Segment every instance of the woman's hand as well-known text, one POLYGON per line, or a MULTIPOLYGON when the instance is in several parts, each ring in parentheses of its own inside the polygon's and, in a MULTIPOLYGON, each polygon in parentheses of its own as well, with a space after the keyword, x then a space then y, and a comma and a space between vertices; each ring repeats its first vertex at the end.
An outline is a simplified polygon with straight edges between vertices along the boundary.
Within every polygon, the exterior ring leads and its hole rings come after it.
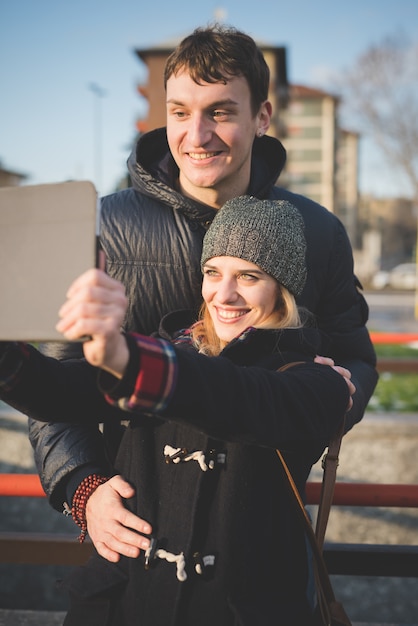
POLYGON ((68 340, 78 340, 84 337, 83 349, 86 360, 92 365, 103 369, 121 379, 129 359, 129 350, 125 339, 120 329, 126 313, 128 303, 123 285, 110 277, 100 269, 93 269, 87 271, 74 281, 67 293, 67 301, 61 308, 59 312, 60 320, 56 327, 68 340))

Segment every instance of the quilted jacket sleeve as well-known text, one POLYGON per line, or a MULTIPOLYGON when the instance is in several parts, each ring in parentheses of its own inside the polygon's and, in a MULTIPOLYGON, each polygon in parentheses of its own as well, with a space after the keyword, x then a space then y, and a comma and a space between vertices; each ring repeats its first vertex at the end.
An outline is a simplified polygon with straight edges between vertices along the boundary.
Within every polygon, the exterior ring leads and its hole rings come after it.
MULTIPOLYGON (((106 443, 110 438, 104 436, 103 431, 105 427, 99 428, 99 422, 109 423, 104 411, 91 409, 89 413, 89 420, 81 424, 62 422, 57 423, 41 421, 32 417, 28 418, 29 439, 33 448, 35 461, 42 485, 51 505, 58 511, 62 513, 63 502, 71 499, 67 492, 67 486, 72 476, 77 472, 79 481, 89 474, 96 473, 107 475, 111 472, 111 453, 108 449, 106 443)), ((42 347, 42 353, 68 362, 77 357, 81 357, 81 346, 77 344, 49 344, 42 347)), ((57 403, 55 416, 49 416, 50 420, 60 418, 61 412, 57 403)), ((80 415, 73 414, 74 420, 80 419, 80 415)), ((115 422, 112 428, 120 428, 120 425, 115 422)), ((96 386, 94 382, 91 386, 94 390, 96 386)))

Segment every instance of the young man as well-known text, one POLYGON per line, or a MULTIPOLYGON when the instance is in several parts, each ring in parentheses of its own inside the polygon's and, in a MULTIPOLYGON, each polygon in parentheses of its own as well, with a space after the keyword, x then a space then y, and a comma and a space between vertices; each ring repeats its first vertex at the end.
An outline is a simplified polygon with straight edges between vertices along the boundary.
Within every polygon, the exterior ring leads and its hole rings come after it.
MULTIPOLYGON (((149 334, 157 330, 159 320, 170 310, 197 308, 200 301, 201 274, 199 264, 203 235, 219 207, 228 199, 244 194, 265 198, 288 200, 298 208, 304 219, 307 248, 307 283, 297 302, 314 313, 318 326, 329 335, 329 349, 326 356, 350 370, 356 390, 353 406, 348 415, 348 428, 360 420, 377 381, 374 352, 366 327, 368 309, 353 272, 352 251, 344 228, 337 218, 316 203, 274 185, 285 163, 285 150, 278 140, 266 136, 272 112, 268 96, 269 71, 261 52, 250 37, 233 29, 213 27, 197 30, 184 40, 167 61, 165 76, 167 100, 167 128, 153 131, 141 137, 128 163, 133 187, 102 199, 101 241, 106 255, 108 273, 125 285, 129 304, 124 330, 149 334)), ((61 511, 65 502, 71 508, 74 493, 88 475, 112 475, 111 461, 117 439, 112 421, 105 421, 103 436, 95 427, 42 423, 30 420, 30 436, 43 485, 52 505, 61 511)), ((149 533, 148 524, 124 508, 122 498, 131 498, 135 492, 119 475, 88 493, 86 513, 89 534, 103 557, 116 562, 121 554, 132 557, 149 546, 148 539, 137 533, 149 533)), ((64 358, 75 356, 74 347, 50 349, 50 354, 64 358)))

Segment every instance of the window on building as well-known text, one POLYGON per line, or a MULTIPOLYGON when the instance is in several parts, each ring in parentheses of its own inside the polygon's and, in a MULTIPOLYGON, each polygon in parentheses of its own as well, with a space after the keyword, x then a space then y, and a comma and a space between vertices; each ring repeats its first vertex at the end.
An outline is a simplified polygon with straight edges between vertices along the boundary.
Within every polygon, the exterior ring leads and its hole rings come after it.
POLYGON ((290 103, 288 110, 292 115, 299 116, 318 116, 322 115, 322 99, 313 99, 311 100, 306 100, 294 102, 290 103))
POLYGON ((319 149, 311 149, 313 150, 306 149, 296 150, 288 150, 288 157, 289 161, 298 162, 310 162, 314 161, 321 162, 322 158, 322 151, 319 149))
POLYGON ((304 184, 316 184, 322 182, 321 172, 288 172, 288 177, 293 183, 304 184))
POLYGON ((302 126, 294 125, 290 124, 287 128, 287 135, 290 137, 296 137, 302 139, 322 139, 322 127, 316 126, 302 126))

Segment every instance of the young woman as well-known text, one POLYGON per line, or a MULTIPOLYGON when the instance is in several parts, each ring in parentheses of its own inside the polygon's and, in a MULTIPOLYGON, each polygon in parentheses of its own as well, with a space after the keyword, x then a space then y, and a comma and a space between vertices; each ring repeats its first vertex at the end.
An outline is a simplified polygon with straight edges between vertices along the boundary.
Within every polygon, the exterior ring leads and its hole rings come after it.
POLYGON ((62 413, 69 422, 91 418, 93 408, 97 419, 114 405, 126 409, 129 422, 114 466, 108 476, 92 475, 77 489, 72 505, 72 515, 85 534, 85 503, 92 491, 113 474, 122 476, 133 484, 136 494, 126 500, 127 514, 134 513, 144 524, 131 530, 138 533, 138 552, 111 564, 96 553, 85 567, 77 570, 68 582, 72 603, 64 625, 112 626, 133 625, 254 626, 259 624, 308 625, 312 611, 307 597, 308 563, 304 533, 292 509, 275 449, 281 448, 302 494, 313 463, 317 461, 347 410, 353 389, 347 373, 345 378, 331 367, 314 363, 315 354, 327 354, 327 343, 309 319, 304 325, 294 300, 306 283, 306 245, 301 214, 287 201, 260 200, 245 196, 227 202, 216 216, 205 237, 202 255, 203 305, 199 321, 191 324, 188 312, 176 312, 163 319, 158 338, 120 332, 128 303, 122 285, 99 270, 90 270, 70 287, 58 327, 69 340, 89 335, 82 348, 90 365, 47 359, 28 346, 10 346, 2 359, 3 400, 47 418, 61 396, 62 413), (277 371, 290 360, 300 362, 285 372, 277 371))

